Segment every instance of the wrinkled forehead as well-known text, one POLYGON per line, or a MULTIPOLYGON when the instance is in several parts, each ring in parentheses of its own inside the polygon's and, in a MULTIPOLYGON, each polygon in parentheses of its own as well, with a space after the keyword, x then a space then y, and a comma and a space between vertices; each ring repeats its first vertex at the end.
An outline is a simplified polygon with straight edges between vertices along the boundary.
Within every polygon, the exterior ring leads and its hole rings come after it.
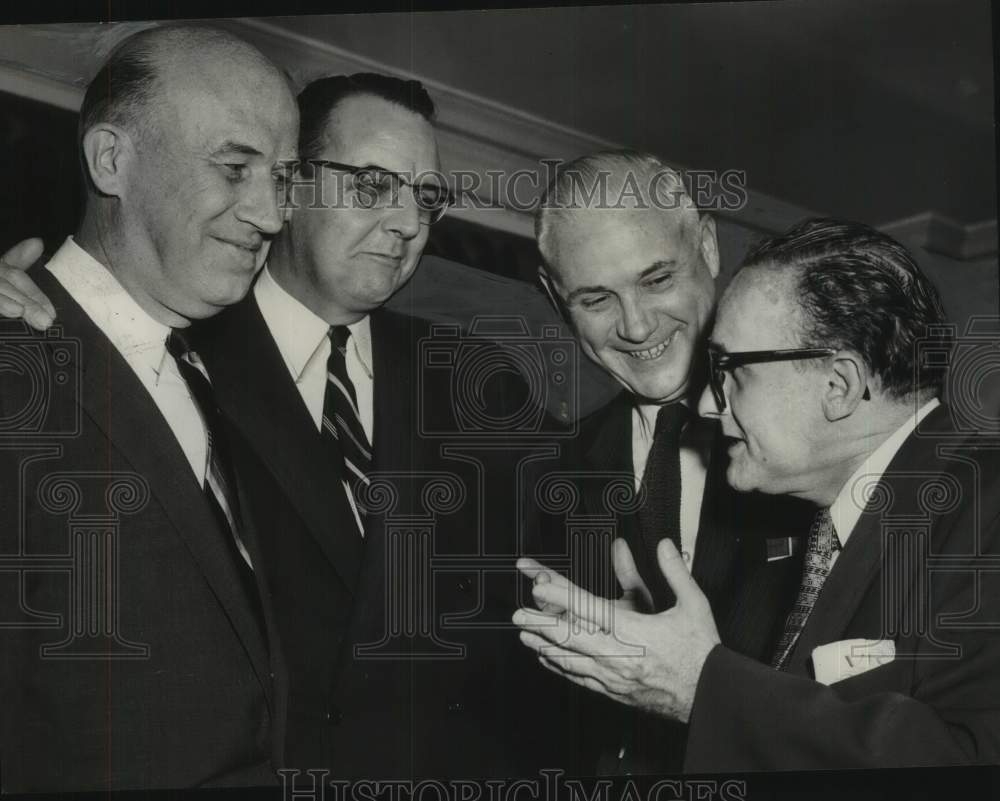
POLYGON ((692 220, 679 211, 647 207, 639 209, 597 208, 556 210, 551 214, 546 244, 551 268, 561 284, 590 283, 598 274, 609 281, 613 278, 628 279, 658 261, 690 264, 698 254, 697 216, 692 220))
POLYGON ((162 135, 176 135, 188 146, 210 151, 234 144, 255 150, 270 160, 294 158, 298 129, 298 113, 294 98, 285 81, 272 67, 262 60, 236 57, 230 60, 220 58, 218 54, 210 54, 184 63, 172 58, 158 73, 158 107, 165 126, 162 135))
POLYGON ((358 166, 375 165, 411 176, 440 171, 436 133, 432 124, 421 115, 395 103, 370 95, 355 95, 342 100, 330 113, 326 119, 324 157, 358 166))

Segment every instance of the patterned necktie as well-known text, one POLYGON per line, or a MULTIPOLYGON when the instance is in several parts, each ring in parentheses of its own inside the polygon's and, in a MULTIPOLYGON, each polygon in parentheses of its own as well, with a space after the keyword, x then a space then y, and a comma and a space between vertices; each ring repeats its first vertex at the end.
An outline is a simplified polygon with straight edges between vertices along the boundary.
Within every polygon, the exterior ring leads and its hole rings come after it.
POLYGON ((346 364, 346 352, 350 331, 346 326, 332 326, 330 330, 331 351, 328 363, 327 383, 323 411, 323 430, 329 439, 344 467, 342 475, 349 497, 356 511, 356 520, 360 533, 364 535, 364 506, 361 500, 361 490, 371 482, 368 476, 372 462, 371 446, 361 423, 355 388, 348 376, 346 364))
POLYGON ((802 581, 795 603, 787 617, 784 630, 772 660, 772 665, 775 669, 782 670, 787 666, 788 659, 806 623, 830 570, 833 554, 839 547, 839 543, 828 507, 817 512, 810 532, 805 557, 802 581))
MULTIPOLYGON (((220 411, 215 402, 211 383, 197 354, 192 348, 185 332, 175 329, 168 335, 166 346, 168 353, 173 357, 203 420, 207 438, 208 469, 203 488, 221 527, 231 535, 229 539, 240 557, 239 564, 253 570, 252 562, 241 536, 241 521, 239 504, 235 489, 235 475, 220 411)), ((256 596, 256 589, 251 595, 256 596)))
POLYGON ((658 412, 653 441, 643 476, 646 498, 638 513, 639 526, 642 543, 641 553, 636 555, 639 570, 652 594, 655 611, 661 611, 675 604, 675 597, 658 566, 657 547, 661 539, 668 538, 681 550, 680 518, 681 492, 680 450, 681 431, 691 415, 688 407, 678 401, 662 406, 658 412))

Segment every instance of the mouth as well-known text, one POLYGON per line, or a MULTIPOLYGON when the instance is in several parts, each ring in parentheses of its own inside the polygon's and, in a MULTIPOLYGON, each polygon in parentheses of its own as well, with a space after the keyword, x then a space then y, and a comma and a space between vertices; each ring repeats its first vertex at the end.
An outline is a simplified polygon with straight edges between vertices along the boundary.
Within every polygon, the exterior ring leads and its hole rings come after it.
POLYGON ((259 241, 241 241, 217 237, 216 239, 221 242, 229 245, 242 251, 255 255, 261 250, 263 242, 259 241))
POLYGON ((373 252, 367 252, 365 255, 372 259, 391 266, 398 266, 402 260, 402 255, 397 255, 385 253, 373 252))
POLYGON ((647 349, 636 351, 623 351, 632 359, 643 361, 651 361, 657 359, 665 353, 668 349, 676 335, 677 329, 671 335, 656 345, 647 349))

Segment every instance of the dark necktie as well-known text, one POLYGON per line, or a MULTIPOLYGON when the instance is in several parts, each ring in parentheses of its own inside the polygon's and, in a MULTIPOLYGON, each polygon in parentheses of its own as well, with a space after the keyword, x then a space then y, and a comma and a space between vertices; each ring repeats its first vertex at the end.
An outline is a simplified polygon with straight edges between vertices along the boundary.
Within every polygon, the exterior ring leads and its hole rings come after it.
POLYGON ((346 351, 350 333, 346 326, 332 326, 330 330, 331 351, 328 363, 328 379, 324 401, 323 416, 323 431, 343 465, 342 477, 358 513, 360 533, 364 535, 364 505, 361 501, 361 488, 368 485, 372 461, 371 447, 361 422, 355 388, 348 376, 346 364, 346 351))
POLYGON ((192 349, 185 333, 175 329, 169 335, 166 343, 167 351, 174 359, 202 418, 207 435, 208 467, 203 489, 222 528, 229 533, 234 550, 238 553, 240 566, 252 570, 252 563, 242 539, 240 510, 235 488, 235 476, 220 412, 215 402, 211 384, 196 352, 192 349))
POLYGON ((643 477, 646 499, 638 514, 642 553, 636 555, 637 565, 652 594, 655 611, 661 611, 675 604, 675 596, 660 571, 656 554, 658 544, 663 537, 671 539, 681 552, 680 515, 681 495, 680 446, 681 432, 690 415, 688 407, 678 401, 661 407, 658 413, 653 438, 643 477))
POLYGON ((833 554, 839 547, 839 543, 832 520, 829 509, 825 508, 818 511, 811 528, 805 556, 802 581, 796 601, 787 617, 784 630, 772 660, 772 666, 779 670, 785 669, 789 657, 808 619, 830 570, 833 554))

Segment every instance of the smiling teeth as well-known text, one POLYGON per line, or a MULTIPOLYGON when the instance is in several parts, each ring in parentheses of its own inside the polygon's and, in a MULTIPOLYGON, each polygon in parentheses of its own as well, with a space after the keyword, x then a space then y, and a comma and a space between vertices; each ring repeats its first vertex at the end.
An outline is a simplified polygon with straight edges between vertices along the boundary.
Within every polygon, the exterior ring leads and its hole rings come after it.
POLYGON ((629 351, 629 356, 641 360, 651 360, 660 356, 668 347, 674 335, 672 335, 655 347, 642 351, 629 351))

